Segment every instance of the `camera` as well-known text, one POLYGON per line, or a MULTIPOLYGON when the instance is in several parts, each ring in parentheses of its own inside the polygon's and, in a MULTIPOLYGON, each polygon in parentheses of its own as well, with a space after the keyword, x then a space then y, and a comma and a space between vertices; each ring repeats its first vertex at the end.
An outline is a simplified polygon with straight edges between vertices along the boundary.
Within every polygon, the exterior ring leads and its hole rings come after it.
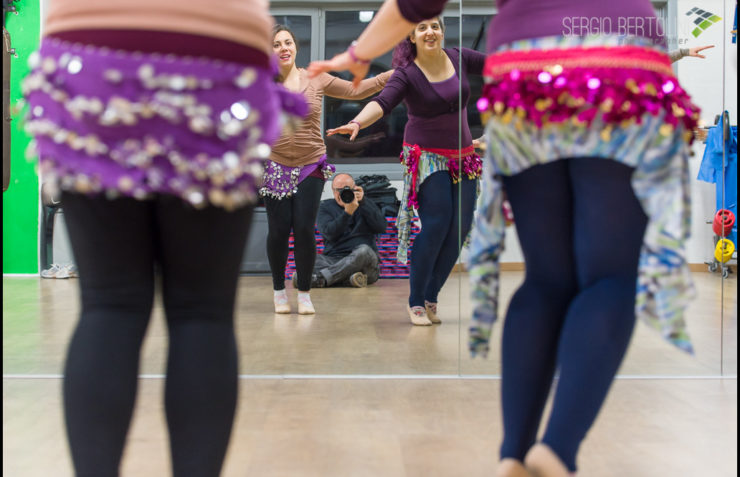
POLYGON ((352 203, 355 199, 355 189, 348 186, 346 186, 339 190, 339 196, 342 201, 347 204, 352 203))

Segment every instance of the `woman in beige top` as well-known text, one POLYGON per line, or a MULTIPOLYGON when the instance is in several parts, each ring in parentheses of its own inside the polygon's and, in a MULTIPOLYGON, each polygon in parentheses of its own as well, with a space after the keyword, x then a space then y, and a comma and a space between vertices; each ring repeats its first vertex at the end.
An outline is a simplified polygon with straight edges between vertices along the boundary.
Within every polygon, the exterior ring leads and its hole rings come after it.
POLYGON ((217 7, 197 0, 50 0, 41 49, 29 58, 31 72, 22 85, 30 107, 26 130, 35 136, 44 180, 62 188, 62 204, 79 275, 81 311, 66 357, 63 386, 65 421, 75 473, 79 476, 117 476, 136 397, 141 347, 149 322, 156 288, 161 290, 169 337, 164 406, 169 432, 173 476, 218 477, 229 442, 237 400, 238 359, 233 320, 240 259, 244 252, 263 164, 281 130, 281 113, 305 113, 305 100, 276 84, 270 65, 272 20, 264 0, 222 0, 217 7))
POLYGON ((289 249, 289 236, 292 228, 294 236, 294 254, 297 271, 293 278, 298 292, 298 314, 315 314, 309 293, 316 255, 315 236, 315 222, 325 180, 333 174, 335 168, 326 162, 326 150, 320 126, 322 110, 322 99, 324 95, 344 99, 363 99, 381 90, 392 74, 388 71, 359 83, 356 89, 352 83, 325 73, 309 80, 305 69, 296 67, 295 60, 298 48, 294 34, 285 26, 277 25, 273 35, 273 51, 278 56, 279 80, 288 90, 303 93, 309 105, 309 112, 304 122, 291 134, 285 134, 275 144, 265 169, 265 180, 260 192, 264 199, 268 221, 267 252, 273 279, 275 313, 291 313, 285 288, 285 271, 289 249))

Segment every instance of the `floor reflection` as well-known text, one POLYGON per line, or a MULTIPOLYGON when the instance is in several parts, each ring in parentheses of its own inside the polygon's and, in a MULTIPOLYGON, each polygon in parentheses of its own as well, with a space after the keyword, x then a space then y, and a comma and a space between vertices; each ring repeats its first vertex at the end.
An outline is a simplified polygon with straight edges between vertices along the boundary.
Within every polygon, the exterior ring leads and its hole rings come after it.
MULTIPOLYGON (((466 345, 470 311, 467 275, 455 274, 440 294, 439 314, 444 323, 428 327, 411 327, 405 309, 409 283, 405 280, 382 280, 366 289, 336 288, 311 291, 317 315, 273 314, 271 280, 267 277, 242 277, 239 284, 236 326, 240 353, 240 373, 248 375, 315 374, 500 375, 499 344, 494 345, 488 359, 469 359, 466 345)), ((674 349, 641 323, 637 326, 628 355, 619 372, 624 375, 719 375, 722 355, 726 374, 737 373, 737 288, 735 275, 724 281, 725 321, 721 320, 722 297, 721 276, 699 271, 693 274, 699 296, 691 306, 687 317, 689 330, 697 353, 692 357, 674 349)), ((36 278, 3 278, 3 370, 5 374, 59 374, 79 306, 76 280, 43 280, 36 278)), ((161 304, 157 300, 142 354, 142 374, 162 374, 167 351, 166 332, 161 304)), ((502 303, 506 303, 523 278, 523 271, 502 274, 502 303)), ((500 343, 502 326, 496 324, 492 343, 500 343)), ((295 309, 295 292, 288 283, 289 293, 295 309)))

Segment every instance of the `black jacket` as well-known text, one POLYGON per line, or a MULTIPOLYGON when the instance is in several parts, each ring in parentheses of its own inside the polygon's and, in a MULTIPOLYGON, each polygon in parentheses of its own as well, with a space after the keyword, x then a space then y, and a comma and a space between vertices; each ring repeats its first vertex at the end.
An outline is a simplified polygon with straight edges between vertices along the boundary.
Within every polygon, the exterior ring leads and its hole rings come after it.
POLYGON ((378 249, 375 242, 375 235, 382 233, 386 230, 387 223, 379 207, 371 200, 363 199, 354 214, 350 215, 333 198, 322 201, 318 213, 317 226, 324 239, 324 255, 338 257, 348 256, 358 245, 365 244, 371 246, 377 253, 378 249))

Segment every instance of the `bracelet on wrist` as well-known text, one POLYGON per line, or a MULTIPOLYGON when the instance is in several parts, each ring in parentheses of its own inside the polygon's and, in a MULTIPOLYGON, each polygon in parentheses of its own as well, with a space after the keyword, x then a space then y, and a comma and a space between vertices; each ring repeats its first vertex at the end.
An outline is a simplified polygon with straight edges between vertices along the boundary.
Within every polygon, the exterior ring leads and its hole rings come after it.
POLYGON ((355 120, 350 120, 349 123, 352 124, 352 123, 357 124, 359 129, 362 129, 362 127, 359 121, 355 120))
POLYGON ((347 51, 353 62, 364 65, 369 65, 371 62, 371 60, 361 59, 356 56, 355 52, 355 48, 357 44, 358 43, 354 40, 348 48, 347 51))

